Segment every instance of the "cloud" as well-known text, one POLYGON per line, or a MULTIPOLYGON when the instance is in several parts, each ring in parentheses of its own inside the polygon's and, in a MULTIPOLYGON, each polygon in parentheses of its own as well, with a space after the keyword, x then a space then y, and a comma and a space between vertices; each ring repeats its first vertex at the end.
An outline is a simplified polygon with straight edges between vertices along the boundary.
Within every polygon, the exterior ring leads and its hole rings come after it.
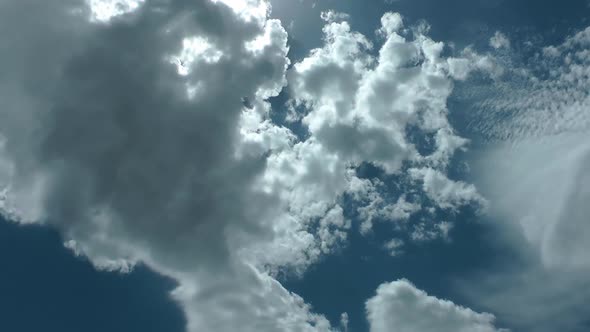
POLYGON ((570 37, 561 45, 551 47, 553 52, 540 52, 536 55, 538 67, 534 71, 526 67, 512 69, 518 80, 498 82, 493 95, 478 103, 478 119, 473 121, 474 127, 483 132, 489 143, 475 168, 481 178, 482 186, 498 213, 522 226, 527 239, 538 248, 545 265, 553 267, 574 268, 590 266, 590 261, 585 256, 587 239, 590 235, 584 215, 588 212, 586 207, 588 174, 585 166, 590 155, 590 146, 587 142, 590 132, 589 101, 587 92, 590 85, 587 74, 590 61, 588 37, 590 30, 585 30, 570 37))
MULTIPOLYGON (((271 222, 282 217, 284 206, 272 190, 266 193, 259 185, 267 166, 267 154, 289 145, 293 135, 268 121, 268 97, 278 94, 285 83, 287 35, 279 22, 266 19, 266 2, 156 1, 145 1, 134 10, 112 13, 90 24, 89 17, 97 14, 82 1, 63 1, 51 3, 32 1, 2 1, 0 17, 3 32, 20 31, 18 38, 11 33, 2 35, 6 48, 0 61, 10 70, 0 81, 2 98, 0 116, 2 185, 4 189, 3 211, 20 222, 44 222, 59 229, 72 249, 89 257, 99 268, 126 269, 141 260, 157 271, 175 278, 180 284, 172 295, 184 306, 190 331, 214 330, 269 331, 324 331, 330 328, 326 319, 313 313, 300 297, 289 293, 261 267, 266 261, 245 259, 258 247, 283 234, 308 235, 297 222, 282 222, 283 229, 273 229, 271 222), (244 99, 251 101, 245 108, 244 99)), ((330 214, 325 224, 334 223, 330 214)))
POLYGON ((440 207, 446 209, 454 209, 459 206, 463 206, 473 204, 484 209, 487 204, 486 200, 480 195, 474 185, 459 181, 453 181, 440 172, 431 168, 423 168, 421 169, 410 169, 409 171, 412 178, 422 182, 424 191, 430 199, 431 199, 440 207))
POLYGON ((384 182, 378 179, 361 179, 355 176, 351 176, 347 193, 358 206, 357 208, 358 218, 363 221, 360 226, 360 233, 367 234, 371 232, 375 221, 384 220, 392 222, 408 222, 412 215, 418 212, 423 208, 420 202, 409 202, 406 196, 402 194, 395 201, 388 199, 386 192, 388 191, 387 187, 384 182))
POLYGON ((91 9, 92 13, 92 19, 97 21, 104 22, 108 22, 113 18, 133 11, 137 9, 140 4, 146 0, 88 0, 88 3, 91 9))
POLYGON ((470 309, 459 306, 449 301, 443 300, 430 296, 423 291, 418 289, 407 280, 402 280, 382 284, 377 288, 376 295, 366 302, 366 310, 371 332, 382 332, 395 330, 401 332, 413 332, 417 331, 424 332, 493 332, 506 331, 494 327, 495 316, 487 313, 476 313, 470 309))
POLYGON ((588 256, 590 234, 588 202, 590 145, 589 87, 588 70, 590 62, 590 29, 585 29, 567 38, 559 45, 534 45, 538 51, 524 64, 518 61, 523 55, 513 50, 509 57, 501 57, 510 75, 492 85, 471 90, 475 106, 470 121, 472 132, 480 132, 481 150, 474 154, 472 164, 477 187, 490 202, 490 215, 510 233, 517 232, 519 236, 511 236, 510 241, 519 255, 526 257, 524 266, 515 271, 502 266, 488 272, 486 276, 478 281, 471 281, 468 293, 517 326, 536 331, 553 331, 561 329, 572 331, 584 331, 582 325, 589 314, 581 309, 588 300, 588 293, 583 291, 590 267, 588 256), (510 306, 520 310, 505 310, 510 306))
MULTIPOLYGON (((290 84, 295 100, 311 110, 302 120, 311 133, 322 145, 354 163, 365 161, 372 162, 391 173, 399 170, 403 161, 421 158, 416 149, 405 137, 406 126, 414 123, 426 131, 437 133, 449 129, 444 102, 451 92, 451 83, 446 74, 439 56, 443 46, 421 35, 414 41, 408 41, 394 31, 400 28, 399 15, 385 14, 382 30, 389 34, 376 59, 372 58, 367 51, 373 46, 364 36, 352 31, 347 22, 327 24, 324 29, 326 44, 323 48, 314 50, 311 55, 295 65, 290 77, 290 84), (423 65, 415 65, 423 61, 423 65)), ((447 133, 453 135, 452 130, 447 133)))
POLYGON ((490 46, 491 46, 495 49, 499 49, 504 48, 509 49, 510 47, 510 41, 502 32, 498 31, 496 31, 494 35, 490 39, 490 46))
MULTIPOLYGON (((345 169, 354 169, 364 163, 370 163, 384 171, 386 175, 399 175, 400 183, 409 178, 407 165, 431 168, 443 178, 454 152, 466 147, 468 141, 456 135, 447 118, 448 112, 446 102, 453 89, 453 80, 465 78, 480 66, 475 62, 481 59, 474 54, 469 58, 445 58, 441 56, 445 44, 434 41, 425 35, 425 29, 404 29, 402 16, 397 13, 386 13, 382 18, 378 33, 384 39, 377 56, 372 56, 373 43, 365 36, 353 31, 347 22, 328 22, 324 28, 325 46, 311 51, 309 56, 294 65, 288 75, 291 94, 294 100, 292 107, 299 116, 292 119, 304 125, 310 137, 305 143, 308 147, 315 146, 314 151, 322 151, 322 158, 330 160, 324 162, 333 171, 317 178, 329 179, 328 183, 343 193, 349 194, 364 205, 357 210, 362 221, 361 233, 371 232, 374 218, 394 221, 406 221, 421 208, 420 202, 407 200, 403 195, 394 198, 384 197, 385 185, 380 179, 359 179, 345 169), (411 138, 416 136, 432 138, 432 151, 421 151, 422 147, 411 138), (458 76, 452 61, 464 62, 466 67, 458 76)), ((433 197, 444 197, 449 199, 433 199, 433 203, 443 203, 440 208, 459 207, 481 199, 474 188, 445 178, 448 186, 423 187, 433 197), (455 189, 463 192, 452 193, 455 189)), ((309 194, 305 197, 317 197, 309 194)))
POLYGON ((520 267, 507 270, 501 267, 496 266, 491 270, 478 275, 472 280, 462 281, 458 289, 472 301, 485 308, 492 311, 517 331, 536 331, 545 332, 562 331, 582 332, 587 330, 587 318, 590 311, 585 305, 590 297, 589 284, 587 274, 574 273, 548 269, 541 264, 530 262, 520 262, 520 267))
POLYGON ((348 313, 345 312, 341 314, 340 324, 343 332, 348 332, 349 318, 348 313))
MULTIPOLYGON (((189 331, 328 331, 331 325, 300 298, 284 289, 274 276, 284 272, 303 273, 307 267, 345 243, 352 222, 346 218, 342 201, 357 177, 354 170, 363 163, 372 163, 389 175, 408 173, 405 165, 428 167, 444 175, 454 152, 468 143, 456 135, 448 120, 446 104, 454 83, 447 59, 442 57, 443 44, 434 41, 418 30, 410 39, 399 14, 385 14, 380 32, 385 39, 377 57, 371 54, 372 43, 344 22, 330 22, 324 27, 325 44, 294 65, 288 75, 287 34, 278 21, 268 19, 269 3, 262 0, 187 0, 97 1, 68 0, 38 4, 37 0, 1 1, 0 23, 5 51, 0 57, 7 70, 0 80, 0 208, 7 217, 22 223, 45 223, 61 231, 68 248, 89 258, 98 268, 127 271, 140 261, 180 283, 172 295, 185 309, 189 331), (301 139, 290 130, 270 120, 270 97, 277 96, 288 82, 294 98, 292 104, 308 135, 301 139), (433 138, 433 152, 422 152, 407 134, 410 129, 433 138)), ((376 205, 381 211, 366 213, 404 219, 417 210, 416 204, 399 197, 391 205, 389 198, 376 205)), ((446 179, 445 186, 424 187, 428 194, 436 196, 439 188, 448 205, 464 204, 468 199, 450 199, 449 187, 474 194, 469 186, 446 179)), ((372 188, 362 200, 379 200, 372 188)))
POLYGON ((322 20, 329 23, 334 22, 346 20, 350 18, 349 14, 333 11, 334 10, 329 10, 327 11, 322 11, 320 15, 322 20))
POLYGON ((561 45, 537 46, 538 50, 528 62, 534 62, 534 67, 518 62, 519 53, 513 53, 511 57, 495 58, 511 71, 508 79, 497 81, 493 89, 482 89, 478 86, 469 92, 477 99, 475 117, 472 121, 472 129, 480 132, 487 140, 502 141, 518 141, 533 137, 554 136, 560 134, 577 133, 587 131, 590 127, 590 116, 584 111, 588 100, 586 89, 589 83, 587 77, 589 57, 588 46, 589 27, 568 38, 561 45))

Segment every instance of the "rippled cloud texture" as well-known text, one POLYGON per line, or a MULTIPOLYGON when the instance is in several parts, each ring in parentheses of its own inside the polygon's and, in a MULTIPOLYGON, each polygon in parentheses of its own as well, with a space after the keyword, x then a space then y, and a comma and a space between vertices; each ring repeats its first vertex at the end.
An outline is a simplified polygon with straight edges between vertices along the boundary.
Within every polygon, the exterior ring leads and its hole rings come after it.
MULTIPOLYGON (((509 74, 488 87, 475 86, 471 91, 476 96, 475 107, 471 125, 483 138, 482 148, 475 155, 473 164, 478 180, 478 187, 491 202, 491 211, 495 220, 522 236, 523 241, 516 245, 529 257, 517 270, 506 273, 495 271, 484 278, 484 285, 472 285, 470 291, 496 312, 510 316, 517 326, 538 331, 554 331, 560 329, 571 331, 583 331, 587 329, 583 323, 588 313, 583 309, 590 294, 586 290, 590 268, 588 241, 590 237, 588 200, 589 196, 590 161, 589 64, 590 30, 585 29, 567 37, 560 45, 533 45, 538 50, 524 63, 518 50, 498 55, 509 74)), ((510 45, 507 37, 498 32, 491 40, 492 44, 510 45)))

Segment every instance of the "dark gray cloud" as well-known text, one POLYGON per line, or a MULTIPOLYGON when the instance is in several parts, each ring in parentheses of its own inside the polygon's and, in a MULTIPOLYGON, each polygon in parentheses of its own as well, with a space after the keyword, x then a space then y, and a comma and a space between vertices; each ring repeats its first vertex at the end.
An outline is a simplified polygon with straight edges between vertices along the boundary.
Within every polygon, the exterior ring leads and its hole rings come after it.
MULTIPOLYGON (((221 251, 224 245, 206 240, 219 237, 229 222, 248 230, 260 216, 249 210, 244 198, 257 199, 251 191, 251 181, 265 166, 261 155, 235 160, 233 153, 243 96, 254 96, 264 82, 282 77, 285 63, 272 63, 270 58, 249 56, 242 42, 255 37, 262 29, 257 22, 245 23, 237 19, 230 9, 207 2, 181 1, 166 3, 149 1, 136 12, 106 24, 97 24, 62 62, 46 64, 59 72, 41 84, 48 96, 31 94, 45 104, 31 110, 29 126, 36 126, 35 132, 6 134, 6 149, 23 155, 29 165, 43 177, 45 197, 42 202, 45 220, 67 230, 75 238, 90 239, 98 232, 108 229, 111 237, 122 233, 130 242, 143 241, 172 248, 158 252, 184 252, 194 245, 197 253, 207 250, 221 251), (166 61, 171 52, 178 49, 184 36, 204 35, 228 55, 215 64, 199 64, 198 72, 180 78, 174 66, 166 61), (77 227, 81 220, 92 219, 102 213, 109 215, 108 228, 98 222, 77 227), (203 81, 208 83, 199 85, 199 98, 187 98, 186 84, 198 84, 203 81), (30 145, 25 148, 11 148, 24 141, 30 145), (240 64, 235 57, 249 59, 240 64)), ((59 21, 66 33, 85 27, 77 15, 69 14, 71 19, 59 21)), ((30 177, 29 169, 19 167, 15 168, 16 177, 30 177)), ((24 116, 24 110, 6 112, 5 117, 24 116)), ((40 74, 31 67, 33 76, 40 74)), ((73 11, 65 4, 64 11, 73 11)))
MULTIPOLYGON (((243 98, 252 100, 263 120, 267 109, 262 99, 275 94, 282 88, 287 64, 286 34, 279 24, 255 13, 249 17, 224 4, 207 1, 145 1, 136 11, 89 24, 90 8, 80 1, 52 3, 33 1, 3 1, 0 15, 6 39, 2 62, 7 74, 1 82, 3 97, 0 131, 2 135, 2 179, 8 193, 3 205, 7 213, 23 222, 45 222, 57 227, 70 239, 66 244, 77 252, 89 256, 98 267, 124 269, 131 263, 141 260, 160 271, 179 279, 180 286, 173 295, 186 307, 190 330, 242 330, 313 329, 307 321, 316 320, 319 327, 328 324, 320 317, 310 316, 305 304, 264 273, 246 265, 238 256, 238 249, 274 236, 268 224, 278 209, 277 198, 253 185, 265 168, 266 148, 239 153, 246 146, 240 131, 244 114, 243 98), (187 75, 180 75, 172 57, 181 53, 184 39, 195 35, 217 50, 220 56, 215 59, 197 56, 186 63, 187 75), (243 319, 226 320, 225 310, 243 315, 243 319), (8 37, 11 31, 22 31, 18 38, 8 37), (258 48, 247 47, 253 40, 258 48)), ((248 6, 265 6, 253 2, 248 6)))

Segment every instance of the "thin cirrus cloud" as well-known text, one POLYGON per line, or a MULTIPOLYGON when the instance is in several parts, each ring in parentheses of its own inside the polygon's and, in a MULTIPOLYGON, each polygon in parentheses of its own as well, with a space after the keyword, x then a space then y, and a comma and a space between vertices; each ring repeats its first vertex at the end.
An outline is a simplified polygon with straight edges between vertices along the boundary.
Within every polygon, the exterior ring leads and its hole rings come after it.
MULTIPOLYGON (((517 268, 500 267, 466 286, 466 293, 495 312, 509 318, 513 325, 525 330, 544 331, 566 330, 571 331, 586 331, 584 324, 588 315, 585 304, 588 297, 587 284, 590 261, 587 254, 590 236, 588 217, 590 141, 589 85, 588 74, 590 39, 590 30, 586 28, 566 38, 558 45, 540 45, 529 42, 538 50, 532 55, 524 55, 515 50, 503 52, 499 58, 509 74, 486 87, 477 86, 469 89, 475 110, 470 117, 470 131, 478 133, 482 145, 473 154, 473 168, 478 188, 489 199, 491 217, 520 239, 514 245, 527 260, 517 268)), ((493 47, 508 43, 500 43, 497 34, 490 40, 493 47)))
POLYGON ((590 115, 587 111, 589 100, 587 91, 589 86, 588 73, 590 38, 590 30, 586 29, 567 38, 561 45, 544 47, 535 57, 536 68, 521 67, 512 64, 511 72, 516 79, 499 81, 488 96, 477 103, 478 112, 473 116, 472 127, 484 135, 488 143, 482 154, 482 162, 476 166, 481 170, 484 191, 489 191, 488 197, 493 199, 497 212, 520 224, 527 239, 538 248, 544 265, 554 267, 577 269, 589 266, 585 245, 589 233, 586 221, 586 207, 588 179, 587 165, 590 148, 588 141, 590 126, 590 115), (497 172, 491 172, 489 168, 495 168, 497 172))
MULTIPOLYGON (((366 214, 404 220, 420 207, 420 202, 407 203, 401 196, 390 202, 381 197, 377 179, 359 179, 354 168, 369 162, 389 174, 399 174, 416 183, 438 208, 451 210, 469 204, 484 205, 484 200, 470 184, 451 180, 446 174, 454 152, 466 148, 468 141, 457 135, 448 120, 446 102, 453 89, 453 80, 462 80, 481 63, 479 56, 456 59, 442 56, 444 45, 429 38, 424 27, 405 28, 400 14, 384 14, 378 34, 384 39, 377 56, 372 55, 373 44, 367 37, 353 31, 342 14, 326 20, 324 46, 312 51, 289 70, 287 33, 279 21, 268 19, 268 2, 260 0, 180 0, 128 2, 67 0, 56 2, 21 0, 0 2, 0 26, 5 47, 0 59, 10 70, 0 78, 0 177, 2 214, 19 223, 45 223, 59 230, 74 253, 86 256, 100 269, 127 271, 139 261, 179 282, 171 296, 183 306, 189 331, 327 331, 335 328, 302 298, 286 290, 275 277, 279 273, 303 273, 307 267, 345 243, 353 222, 343 214, 342 197, 349 194, 380 209, 366 214), (310 134, 304 140, 270 118, 270 98, 278 95, 288 83, 291 94, 292 121, 300 121, 310 134), (423 154, 407 136, 408 127, 433 137, 434 150, 423 154)), ((416 239, 446 236, 446 224, 432 222, 430 230, 416 239)), ((475 324, 491 325, 491 317, 456 308, 474 318, 475 324)), ((410 286, 418 300, 426 296, 410 286)), ((406 308, 420 314, 421 306, 406 308)), ((396 301, 387 296, 378 301, 396 301)))

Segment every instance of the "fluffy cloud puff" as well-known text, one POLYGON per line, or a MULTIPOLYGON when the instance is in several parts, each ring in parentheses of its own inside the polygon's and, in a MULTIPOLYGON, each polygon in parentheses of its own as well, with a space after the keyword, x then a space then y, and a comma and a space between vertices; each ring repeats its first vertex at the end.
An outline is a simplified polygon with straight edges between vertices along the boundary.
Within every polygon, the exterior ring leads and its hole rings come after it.
POLYGON ((366 310, 371 332, 385 332, 389 331, 408 332, 495 332, 506 331, 494 327, 494 316, 486 313, 476 313, 470 309, 459 306, 449 301, 443 300, 430 296, 406 280, 401 280, 382 284, 377 289, 376 295, 366 302, 366 310))
POLYGON ((294 100, 294 107, 310 138, 303 143, 309 151, 321 151, 318 155, 332 171, 317 177, 327 179, 332 192, 346 192, 363 205, 359 210, 359 216, 363 221, 360 232, 369 233, 375 219, 406 221, 421 208, 420 202, 407 202, 403 194, 393 200, 383 197, 380 180, 359 179, 345 171, 347 167, 353 169, 365 161, 380 168, 388 175, 395 175, 400 183, 413 176, 409 174, 407 165, 428 169, 437 177, 423 177, 424 190, 438 208, 453 209, 472 203, 479 204, 484 202, 473 186, 454 182, 445 176, 451 158, 457 150, 465 148, 468 141, 456 135, 448 120, 446 102, 453 89, 453 80, 465 78, 473 70, 478 68, 481 59, 474 54, 469 58, 445 58, 441 56, 445 45, 426 37, 426 27, 404 28, 402 17, 396 13, 387 13, 382 18, 378 34, 383 43, 377 55, 373 57, 373 43, 365 36, 351 30, 348 23, 329 20, 324 29, 325 46, 312 50, 309 56, 295 64, 289 75, 289 87, 294 100), (411 138, 417 136, 431 138, 432 151, 420 152, 421 145, 411 138), (459 63, 463 65, 462 70, 457 69, 459 63))
MULTIPOLYGON (((348 23, 329 23, 324 29, 326 44, 325 48, 313 50, 311 56, 296 64, 289 81, 295 100, 312 110, 302 118, 311 133, 323 145, 354 163, 365 161, 373 162, 391 173, 399 170, 404 160, 421 158, 413 144, 406 139, 405 129, 410 124, 415 124, 425 131, 437 134, 449 130, 445 134, 452 137, 453 133, 446 119, 446 100, 452 89, 452 83, 448 76, 445 60, 439 57, 444 45, 419 34, 414 41, 408 41, 397 32, 403 26, 399 14, 386 14, 383 18, 381 31, 386 39, 376 59, 369 55, 368 51, 372 46, 367 38, 350 30, 348 23)), ((460 143, 444 151, 436 151, 444 155, 453 153, 460 143)), ((440 158, 430 158, 438 163, 440 158)))

